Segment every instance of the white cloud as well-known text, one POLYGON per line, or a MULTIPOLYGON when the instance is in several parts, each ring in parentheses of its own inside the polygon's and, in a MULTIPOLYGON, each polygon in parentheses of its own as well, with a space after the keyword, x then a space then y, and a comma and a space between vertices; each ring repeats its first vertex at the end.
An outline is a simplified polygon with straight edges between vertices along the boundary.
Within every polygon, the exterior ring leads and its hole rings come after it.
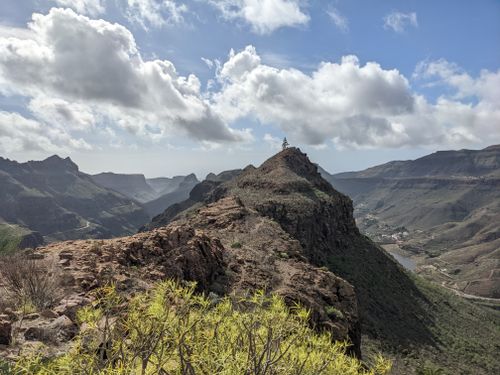
POLYGON ((332 7, 327 11, 327 13, 334 23, 337 28, 341 31, 345 33, 348 32, 349 28, 349 24, 348 19, 339 12, 336 8, 332 7))
POLYGON ((28 119, 17 113, 11 113, 0 110, 0 149, 5 153, 39 150, 37 151, 56 152, 67 151, 71 149, 91 149, 90 145, 82 139, 76 139, 70 136, 63 128, 54 126, 47 126, 35 120, 28 119))
POLYGON ((58 6, 66 7, 70 8, 74 10, 78 13, 87 15, 95 17, 105 12, 105 0, 53 0, 58 6))
POLYGON ((269 145, 271 149, 276 150, 280 150, 282 146, 282 142, 283 142, 280 138, 272 136, 271 134, 267 133, 266 133, 263 138, 264 141, 269 145))
POLYGON ((407 13, 397 12, 393 12, 384 17, 384 27, 387 29, 391 29, 396 32, 400 33, 404 32, 406 28, 411 26, 416 28, 418 26, 417 15, 415 12, 407 13))
POLYGON ((451 146, 471 144, 492 131, 495 139, 500 140, 500 127, 493 125, 500 123, 499 111, 500 73, 482 72, 479 78, 469 78, 474 82, 472 91, 470 84, 457 85, 455 76, 448 76, 447 85, 455 89, 457 93, 473 95, 479 102, 462 103, 454 97, 442 97, 434 104, 429 103, 425 98, 413 92, 407 79, 397 70, 385 70, 378 63, 371 62, 361 65, 355 56, 345 56, 339 63, 325 62, 309 75, 294 69, 279 69, 263 64, 254 47, 249 46, 236 54, 233 50, 218 74, 222 89, 211 94, 215 109, 229 122, 250 116, 265 124, 277 125, 294 141, 317 146, 332 141, 339 147, 399 147, 409 145, 444 145, 451 146))
POLYGON ((151 26, 157 28, 167 25, 182 23, 184 19, 183 15, 187 12, 188 8, 185 4, 180 4, 175 0, 124 0, 126 8, 126 15, 129 21, 139 24, 145 29, 151 26))
POLYGON ((249 24, 254 32, 260 34, 268 34, 282 27, 295 27, 307 24, 310 18, 302 9, 300 0, 205 0, 220 10, 224 18, 230 20, 242 20, 249 24))
POLYGON ((215 113, 200 92, 200 82, 194 74, 187 77, 179 76, 172 62, 160 60, 145 61, 139 53, 132 34, 123 26, 100 20, 91 20, 68 9, 51 9, 48 15, 35 14, 29 28, 35 35, 32 39, 0 38, 0 89, 5 94, 16 94, 34 98, 30 107, 42 119, 56 118, 71 119, 84 127, 92 122, 92 116, 98 115, 110 119, 120 126, 135 134, 152 138, 185 133, 194 139, 215 142, 249 140, 249 132, 229 128, 222 118, 215 113), (40 97, 51 98, 41 102, 40 97))
POLYGON ((201 57, 201 60, 206 64, 208 68, 212 69, 214 66, 214 61, 211 60, 207 58, 201 57))
POLYGON ((26 39, 30 39, 34 37, 34 35, 32 31, 26 28, 22 28, 10 26, 8 25, 0 24, 0 38, 9 38, 26 39))
MULTIPOLYGON (((130 22, 139 25, 146 30, 151 27, 158 28, 168 25, 178 24, 184 22, 184 15, 188 10, 187 6, 178 0, 115 0, 115 2, 130 22)), ((70 8, 80 14, 96 17, 105 13, 106 9, 106 0, 51 0, 61 7, 70 8)))
POLYGON ((28 108, 34 116, 48 124, 56 124, 64 126, 65 128, 83 131, 91 130, 97 122, 96 116, 90 106, 79 103, 72 102, 72 103, 62 99, 40 96, 32 99, 28 104, 28 108))

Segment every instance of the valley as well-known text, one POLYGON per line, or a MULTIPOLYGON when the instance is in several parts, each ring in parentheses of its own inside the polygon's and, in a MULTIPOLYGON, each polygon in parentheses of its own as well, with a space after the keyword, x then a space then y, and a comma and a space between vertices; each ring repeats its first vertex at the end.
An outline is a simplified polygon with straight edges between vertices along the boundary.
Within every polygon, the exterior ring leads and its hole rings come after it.
POLYGON ((500 225, 500 146, 492 146, 481 150, 441 151, 413 161, 396 161, 357 172, 348 172, 335 175, 323 174, 335 188, 349 195, 354 200, 356 220, 360 229, 378 243, 396 245, 401 253, 412 258, 417 263, 416 272, 429 279, 466 294, 495 299, 500 298, 500 281, 498 272, 500 261, 500 225))

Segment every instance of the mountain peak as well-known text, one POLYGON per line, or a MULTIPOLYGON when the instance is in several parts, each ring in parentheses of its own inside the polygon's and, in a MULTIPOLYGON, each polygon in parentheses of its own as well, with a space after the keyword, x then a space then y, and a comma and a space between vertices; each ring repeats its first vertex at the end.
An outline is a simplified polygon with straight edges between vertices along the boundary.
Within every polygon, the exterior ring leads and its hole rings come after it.
POLYGON ((75 171, 75 172, 79 170, 78 166, 72 161, 70 157, 62 158, 59 155, 55 154, 39 162, 33 162, 43 166, 46 167, 52 168, 52 167, 75 171))
POLYGON ((269 175, 276 183, 286 180, 290 181, 294 179, 292 175, 295 175, 306 180, 317 188, 325 192, 331 193, 335 191, 328 182, 322 178, 321 174, 319 173, 317 165, 310 161, 306 153, 303 153, 299 148, 291 147, 281 151, 267 160, 258 168, 251 172, 251 173, 263 176, 269 175))

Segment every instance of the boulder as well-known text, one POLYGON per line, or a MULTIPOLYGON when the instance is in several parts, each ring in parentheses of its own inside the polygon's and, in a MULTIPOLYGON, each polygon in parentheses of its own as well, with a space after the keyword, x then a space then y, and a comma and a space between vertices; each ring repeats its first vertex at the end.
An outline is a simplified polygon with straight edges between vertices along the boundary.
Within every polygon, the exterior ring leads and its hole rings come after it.
POLYGON ((55 313, 61 316, 66 316, 73 320, 76 319, 76 315, 78 310, 84 306, 90 303, 91 301, 90 299, 82 296, 76 295, 72 295, 67 298, 61 301, 61 304, 54 309, 55 313))
POLYGON ((77 334, 78 330, 77 326, 67 316, 63 315, 53 321, 45 325, 29 327, 24 334, 25 339, 29 341, 54 342, 66 342, 72 339, 77 334))

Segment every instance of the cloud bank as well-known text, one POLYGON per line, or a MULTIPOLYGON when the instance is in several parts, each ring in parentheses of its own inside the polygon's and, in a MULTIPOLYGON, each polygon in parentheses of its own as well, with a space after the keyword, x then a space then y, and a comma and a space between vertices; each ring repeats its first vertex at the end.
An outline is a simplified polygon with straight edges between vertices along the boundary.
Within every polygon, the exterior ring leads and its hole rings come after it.
POLYGON ((500 129, 496 124, 500 123, 500 72, 493 73, 485 71, 476 79, 455 71, 442 61, 419 64, 415 77, 421 76, 424 81, 436 76, 446 85, 456 90, 451 97, 441 96, 436 103, 431 103, 412 89, 408 80, 397 69, 386 70, 374 61, 361 65, 356 56, 344 56, 339 63, 325 62, 309 75, 294 69, 279 69, 263 64, 254 47, 249 46, 236 54, 233 50, 220 70, 218 78, 223 88, 212 96, 214 107, 228 123, 249 116, 265 124, 272 124, 278 126, 297 141, 312 145, 320 145, 331 141, 339 147, 394 147, 428 145, 460 145, 481 141, 490 134, 500 140, 500 129), (473 96, 476 102, 459 100, 473 96))
POLYGON ((431 145, 449 147, 500 141, 500 71, 483 70, 476 78, 446 60, 420 62, 410 80, 395 69, 387 69, 375 62, 361 63, 355 55, 344 56, 338 61, 325 61, 308 73, 266 60, 267 65, 252 45, 238 51, 232 50, 224 62, 204 60, 217 71, 213 81, 204 92, 201 83, 196 75, 180 76, 172 62, 158 59, 147 60, 143 58, 130 31, 123 26, 102 20, 94 20, 68 9, 52 9, 47 15, 35 14, 27 29, 3 30, 0 34, 0 94, 6 96, 21 96, 27 103, 22 113, 0 112, 0 146, 6 150, 30 150, 40 148, 52 151, 63 148, 88 149, 93 146, 92 133, 116 136, 121 132, 152 143, 169 138, 186 137, 212 148, 225 143, 251 142, 254 138, 250 129, 241 129, 241 124, 257 122, 266 127, 264 141, 277 143, 271 134, 277 128, 294 142, 320 147, 333 144, 337 147, 361 148, 419 146, 431 145), (431 102, 421 92, 440 85, 446 94, 431 102), (33 139, 41 139, 35 146, 33 139))
POLYGON ((47 15, 35 14, 29 27, 34 37, 22 39, 10 37, 0 38, 0 86, 4 95, 21 95, 31 99, 29 107, 35 115, 44 120, 60 119, 73 120, 82 127, 91 125, 96 113, 116 123, 131 132, 143 135, 154 134, 158 136, 181 132, 197 140, 218 141, 241 141, 249 137, 247 132, 233 130, 215 113, 200 93, 200 82, 194 74, 187 77, 179 76, 172 62, 161 60, 145 61, 139 53, 133 36, 125 27, 100 20, 92 20, 69 9, 51 9, 47 15))

